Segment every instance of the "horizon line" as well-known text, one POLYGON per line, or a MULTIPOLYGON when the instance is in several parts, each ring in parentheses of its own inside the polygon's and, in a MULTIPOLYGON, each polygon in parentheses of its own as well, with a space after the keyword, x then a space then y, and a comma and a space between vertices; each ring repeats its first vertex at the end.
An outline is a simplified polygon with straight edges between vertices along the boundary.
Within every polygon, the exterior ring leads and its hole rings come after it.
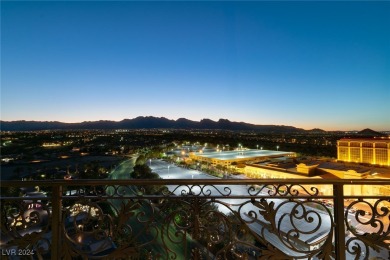
POLYGON ((71 122, 55 120, 46 120, 26 119, 6 120, 0 119, 0 122, 21 122, 19 121, 26 122, 54 122, 66 124, 79 124, 89 122, 109 121, 114 122, 120 122, 126 120, 132 120, 138 118, 163 118, 169 120, 176 121, 180 119, 184 119, 195 122, 200 122, 203 120, 210 120, 214 122, 217 122, 221 120, 226 120, 230 122, 237 123, 242 123, 254 125, 259 126, 279 126, 294 127, 298 129, 302 129, 307 131, 317 129, 322 130, 328 132, 354 132, 363 130, 368 129, 378 132, 390 132, 390 130, 375 130, 370 127, 364 127, 360 130, 355 129, 345 130, 337 129, 339 130, 326 130, 319 127, 314 127, 307 129, 300 127, 292 125, 280 124, 259 124, 250 122, 238 121, 233 121, 229 119, 225 118, 220 118, 216 120, 215 119, 205 118, 198 120, 189 119, 184 117, 178 117, 177 119, 173 119, 163 116, 138 116, 131 118, 124 118, 119 120, 109 119, 88 120, 80 121, 75 122, 75 121, 71 122))

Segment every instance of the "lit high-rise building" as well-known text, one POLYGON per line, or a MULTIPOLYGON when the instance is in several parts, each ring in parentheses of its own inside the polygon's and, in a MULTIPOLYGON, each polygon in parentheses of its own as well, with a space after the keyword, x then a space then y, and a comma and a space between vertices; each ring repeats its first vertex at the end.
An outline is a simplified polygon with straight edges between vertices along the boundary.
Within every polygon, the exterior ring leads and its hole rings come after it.
POLYGON ((377 165, 390 166, 390 139, 386 138, 371 139, 367 138, 361 139, 356 139, 344 138, 337 141, 337 151, 338 157, 336 158, 340 161, 360 163, 365 163, 377 165))

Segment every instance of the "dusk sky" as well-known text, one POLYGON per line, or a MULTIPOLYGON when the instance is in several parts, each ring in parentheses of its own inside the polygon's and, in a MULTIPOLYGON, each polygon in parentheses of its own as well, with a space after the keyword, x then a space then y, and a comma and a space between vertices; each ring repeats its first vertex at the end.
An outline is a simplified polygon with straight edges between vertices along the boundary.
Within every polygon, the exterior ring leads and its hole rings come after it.
POLYGON ((1 121, 26 120, 74 122, 101 120, 119 120, 141 116, 155 116, 176 119, 182 117, 197 121, 206 118, 217 120, 221 118, 257 124, 290 125, 306 129, 319 128, 326 130, 361 130, 366 127, 379 131, 390 129, 390 2, 363 2, 359 1, 337 2, 296 2, 292 1, 274 2, 107 2, 103 1, 39 2, 13 2, 1 1, 1 121))

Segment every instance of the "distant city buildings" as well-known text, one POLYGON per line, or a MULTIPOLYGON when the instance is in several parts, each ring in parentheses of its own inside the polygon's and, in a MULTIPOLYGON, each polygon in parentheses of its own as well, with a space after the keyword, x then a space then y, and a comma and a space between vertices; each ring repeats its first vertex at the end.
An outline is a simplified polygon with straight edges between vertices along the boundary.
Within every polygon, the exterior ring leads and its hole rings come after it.
POLYGON ((371 138, 357 139, 342 138, 337 143, 337 158, 339 161, 359 163, 364 163, 383 166, 390 166, 390 138, 371 138))

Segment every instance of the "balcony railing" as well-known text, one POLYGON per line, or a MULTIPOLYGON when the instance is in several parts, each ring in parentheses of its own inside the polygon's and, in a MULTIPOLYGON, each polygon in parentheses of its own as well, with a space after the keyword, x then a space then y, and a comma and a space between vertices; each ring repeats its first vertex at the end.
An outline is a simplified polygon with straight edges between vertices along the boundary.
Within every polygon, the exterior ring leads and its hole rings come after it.
POLYGON ((389 217, 390 198, 387 193, 379 196, 349 194, 351 186, 364 185, 365 189, 389 188, 389 180, 273 180, 107 180, 1 181, 1 255, 6 259, 188 259, 389 259, 390 240, 389 217), (25 197, 20 194, 20 187, 24 189, 25 197))

